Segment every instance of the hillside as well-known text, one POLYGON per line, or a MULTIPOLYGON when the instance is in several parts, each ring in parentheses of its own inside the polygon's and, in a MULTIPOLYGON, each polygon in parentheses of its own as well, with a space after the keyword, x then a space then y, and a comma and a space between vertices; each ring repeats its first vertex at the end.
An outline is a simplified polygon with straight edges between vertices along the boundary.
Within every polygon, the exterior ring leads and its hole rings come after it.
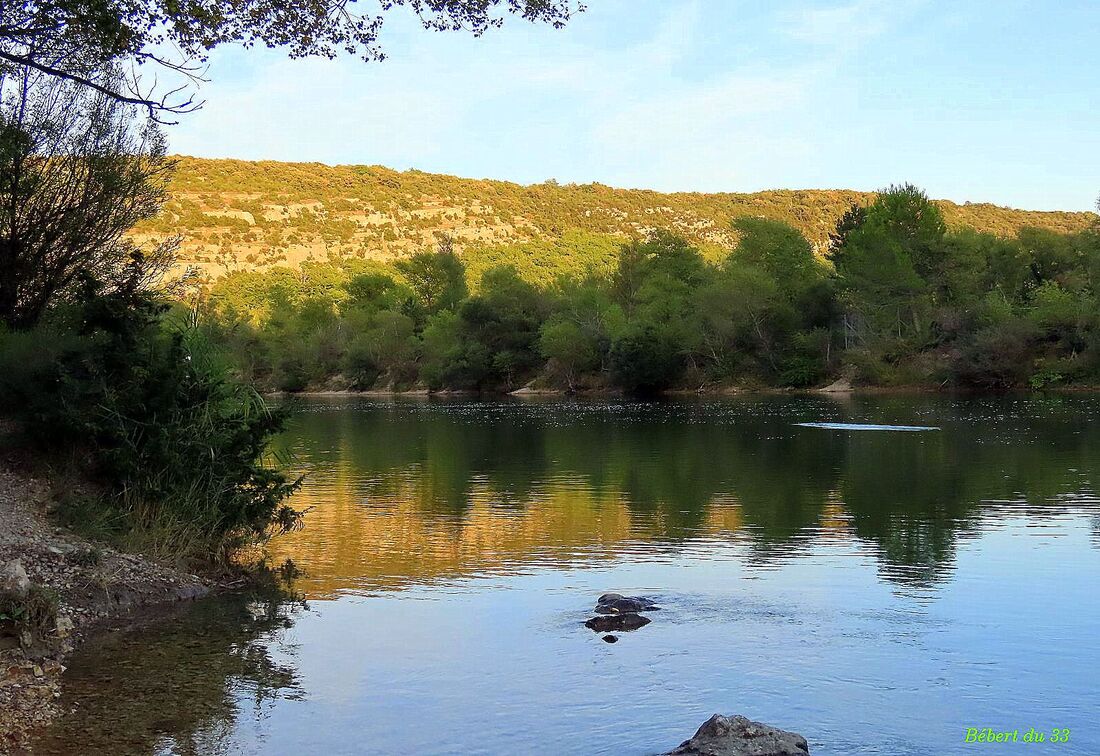
MULTIPOLYGON (((412 170, 400 172, 381 167, 200 159, 183 157, 170 189, 171 198, 160 217, 138 228, 139 235, 183 235, 183 261, 213 273, 335 257, 389 260, 432 245, 439 231, 452 235, 458 250, 491 248, 533 242, 553 243, 570 233, 580 232, 599 247, 601 238, 637 235, 655 227, 672 229, 702 246, 727 248, 736 240, 729 228, 730 219, 748 215, 783 220, 801 229, 812 242, 821 246, 838 217, 853 203, 868 203, 872 194, 845 190, 774 190, 747 194, 662 193, 646 190, 618 189, 599 184, 559 185, 552 181, 528 187, 504 181, 467 179, 412 170)), ((1028 225, 1066 232, 1083 229, 1096 219, 1093 213, 1025 211, 984 204, 961 204, 939 201, 949 223, 1007 236, 1028 225)))

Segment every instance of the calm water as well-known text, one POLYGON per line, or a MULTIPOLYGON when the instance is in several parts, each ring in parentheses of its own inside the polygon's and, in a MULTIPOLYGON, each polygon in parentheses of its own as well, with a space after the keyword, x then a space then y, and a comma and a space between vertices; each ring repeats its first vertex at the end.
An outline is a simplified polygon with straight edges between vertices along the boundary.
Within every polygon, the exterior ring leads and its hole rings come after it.
POLYGON ((979 399, 770 397, 660 403, 302 400, 285 444, 308 477, 298 504, 310 507, 305 530, 277 541, 272 550, 304 567, 305 606, 234 598, 205 602, 158 626, 97 641, 72 661, 68 699, 77 712, 51 732, 38 751, 94 753, 399 754, 440 753, 653 754, 675 746, 712 712, 741 713, 806 735, 813 754, 1099 753, 1100 577, 1100 398, 979 399), (598 593, 609 590, 649 594, 663 606, 650 624, 610 645, 583 626, 598 593), (963 746, 964 727, 1072 731, 1069 744, 963 746), (798 426, 806 421, 938 426, 927 432, 854 431, 798 426))

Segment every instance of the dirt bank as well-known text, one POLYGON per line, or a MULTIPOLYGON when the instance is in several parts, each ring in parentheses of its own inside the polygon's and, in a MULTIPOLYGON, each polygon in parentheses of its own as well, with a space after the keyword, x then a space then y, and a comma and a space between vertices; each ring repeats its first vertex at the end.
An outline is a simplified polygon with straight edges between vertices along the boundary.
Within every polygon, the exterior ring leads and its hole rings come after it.
POLYGON ((142 607, 195 598, 211 590, 209 581, 135 555, 122 553, 54 526, 46 515, 55 495, 49 484, 23 470, 14 455, 0 456, 0 588, 18 615, 20 602, 37 607, 37 630, 27 630, 26 615, 6 617, 0 609, 0 754, 12 751, 25 741, 28 732, 43 725, 61 713, 57 704, 65 658, 82 639, 95 630, 96 626, 142 607))

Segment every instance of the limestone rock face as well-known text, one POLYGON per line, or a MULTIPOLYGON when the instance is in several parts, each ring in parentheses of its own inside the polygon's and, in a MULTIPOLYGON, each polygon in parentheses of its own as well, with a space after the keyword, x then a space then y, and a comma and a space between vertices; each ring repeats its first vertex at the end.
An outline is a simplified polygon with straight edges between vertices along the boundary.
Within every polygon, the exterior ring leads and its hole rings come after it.
POLYGON ((808 742, 800 735, 774 728, 739 715, 730 717, 715 714, 700 727, 694 736, 665 756, 809 756, 808 742))

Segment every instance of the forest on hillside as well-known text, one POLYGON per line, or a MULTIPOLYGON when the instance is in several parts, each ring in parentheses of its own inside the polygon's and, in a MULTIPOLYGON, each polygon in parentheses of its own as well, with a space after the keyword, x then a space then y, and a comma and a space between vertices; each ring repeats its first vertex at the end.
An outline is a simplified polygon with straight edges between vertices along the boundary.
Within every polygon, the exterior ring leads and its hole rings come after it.
POLYGON ((741 216, 728 222, 737 243, 725 249, 702 245, 673 229, 654 230, 625 243, 577 230, 564 239, 498 248, 496 256, 458 254, 445 235, 438 248, 389 262, 347 259, 227 274, 204 289, 195 310, 204 330, 245 380, 269 390, 342 389, 513 390, 526 385, 571 391, 612 389, 637 394, 716 387, 815 387, 842 376, 857 385, 967 387, 995 389, 1100 384, 1100 225, 1070 231, 1022 227, 1007 235, 948 224, 943 208, 910 184, 886 189, 866 204, 851 204, 832 228, 822 256, 801 229, 780 219, 741 216), (577 267, 539 263, 556 252, 577 267))
MULTIPOLYGON (((719 257, 739 241, 732 219, 752 217, 781 221, 798 229, 820 251, 824 251, 837 220, 853 204, 869 205, 875 194, 843 190, 776 190, 751 193, 671 193, 615 188, 599 184, 558 184, 555 180, 528 186, 502 181, 467 179, 412 170, 401 172, 382 167, 177 158, 162 212, 138 225, 136 237, 151 240, 179 234, 181 262, 214 276, 230 271, 312 262, 361 259, 386 260, 407 256, 434 245, 439 234, 445 234, 474 267, 481 258, 538 256, 536 276, 585 273, 589 243, 600 245, 597 262, 606 260, 606 249, 657 230, 668 230, 697 245, 706 257, 719 257)), ((949 228, 969 228, 1009 237, 1029 226, 1070 234, 1084 230, 1096 219, 1091 213, 1025 211, 984 204, 935 201, 949 228)))

